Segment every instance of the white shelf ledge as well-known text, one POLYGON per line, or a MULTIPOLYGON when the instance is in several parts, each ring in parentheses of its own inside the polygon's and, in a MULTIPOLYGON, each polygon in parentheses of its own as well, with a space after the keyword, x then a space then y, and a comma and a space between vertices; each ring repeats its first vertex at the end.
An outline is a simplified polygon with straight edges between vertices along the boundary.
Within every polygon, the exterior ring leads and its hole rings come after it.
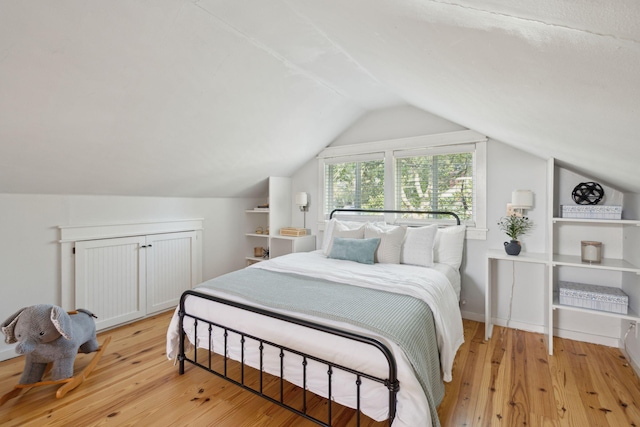
POLYGON ((538 263, 547 264, 549 261, 549 257, 547 253, 522 252, 518 255, 507 255, 504 249, 496 250, 498 249, 491 249, 486 252, 489 259, 498 259, 515 261, 520 262, 538 263))
POLYGON ((640 220, 626 220, 604 219, 590 219, 572 218, 568 218, 554 217, 553 220, 554 223, 586 223, 593 224, 616 225, 631 225, 640 226, 640 220))
POLYGON ((627 314, 618 313, 579 307, 560 304, 558 296, 554 294, 553 304, 552 306, 553 310, 563 310, 579 312, 602 315, 602 316, 632 321, 636 322, 640 321, 640 316, 629 308, 627 314))
POLYGON ((569 255, 553 254, 553 266, 559 265, 606 270, 633 272, 633 273, 640 274, 640 268, 637 266, 623 259, 602 258, 601 263, 595 264, 597 263, 590 264, 582 261, 580 256, 569 255))
POLYGON ((249 233, 244 234, 247 236, 256 237, 263 237, 267 238, 270 236, 267 234, 249 233))

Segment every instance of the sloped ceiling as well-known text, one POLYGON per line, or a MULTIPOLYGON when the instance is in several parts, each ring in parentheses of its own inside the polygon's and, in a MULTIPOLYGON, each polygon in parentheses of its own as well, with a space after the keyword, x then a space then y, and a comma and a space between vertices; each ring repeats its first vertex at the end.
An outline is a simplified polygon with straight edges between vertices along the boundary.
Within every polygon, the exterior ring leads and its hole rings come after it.
POLYGON ((146 196, 228 197, 259 195, 266 175, 289 176, 367 111, 409 104, 544 158, 552 156, 577 170, 629 191, 640 192, 637 164, 640 154, 636 131, 640 110, 640 5, 634 0, 612 2, 541 0, 537 1, 315 0, 182 1, 178 0, 62 1, 0 1, 0 193, 112 194, 146 196))

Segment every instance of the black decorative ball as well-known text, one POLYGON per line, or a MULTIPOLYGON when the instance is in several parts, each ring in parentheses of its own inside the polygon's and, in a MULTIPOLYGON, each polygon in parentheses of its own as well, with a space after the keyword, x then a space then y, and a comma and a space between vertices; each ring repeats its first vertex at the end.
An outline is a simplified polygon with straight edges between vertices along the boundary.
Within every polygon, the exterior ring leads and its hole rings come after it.
POLYGON ((599 203, 603 199, 604 195, 604 191, 601 185, 595 182, 586 182, 578 184, 573 190, 572 193, 572 197, 574 201, 578 204, 585 205, 595 205, 599 203))

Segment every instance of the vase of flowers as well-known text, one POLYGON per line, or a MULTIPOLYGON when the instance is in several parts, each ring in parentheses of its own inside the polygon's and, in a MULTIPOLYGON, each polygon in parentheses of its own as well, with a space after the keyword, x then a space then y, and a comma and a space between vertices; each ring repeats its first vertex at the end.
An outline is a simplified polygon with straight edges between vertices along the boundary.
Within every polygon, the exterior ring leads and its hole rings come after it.
POLYGON ((513 215, 502 217, 498 223, 500 229, 504 232, 511 238, 511 242, 504 242, 505 250, 508 255, 518 255, 522 249, 519 240, 520 236, 524 235, 532 229, 533 223, 528 217, 513 215))

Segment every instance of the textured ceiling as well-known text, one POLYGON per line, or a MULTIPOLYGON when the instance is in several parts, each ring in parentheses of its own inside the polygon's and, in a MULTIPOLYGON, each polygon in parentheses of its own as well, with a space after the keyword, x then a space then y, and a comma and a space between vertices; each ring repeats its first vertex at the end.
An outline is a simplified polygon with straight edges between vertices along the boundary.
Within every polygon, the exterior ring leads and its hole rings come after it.
POLYGON ((635 0, 609 2, 544 0, 540 1, 316 0, 182 1, 178 0, 60 1, 0 1, 0 192, 219 197, 256 195, 268 175, 290 176, 364 113, 392 106, 409 104, 544 158, 552 156, 576 169, 624 189, 640 192, 636 170, 640 152, 636 131, 640 110, 640 6, 635 0))

